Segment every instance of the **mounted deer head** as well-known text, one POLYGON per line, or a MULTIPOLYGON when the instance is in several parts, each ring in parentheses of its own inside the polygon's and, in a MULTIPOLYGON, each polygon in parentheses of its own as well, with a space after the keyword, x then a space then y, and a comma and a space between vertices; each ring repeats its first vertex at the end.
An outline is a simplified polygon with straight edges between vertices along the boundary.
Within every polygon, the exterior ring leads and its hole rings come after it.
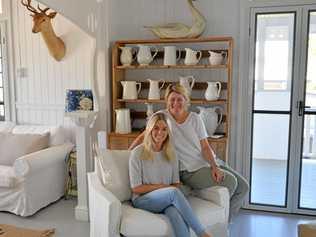
POLYGON ((33 19, 33 25, 32 32, 35 33, 41 32, 43 38, 45 42, 52 57, 59 61, 64 57, 65 53, 65 45, 63 41, 58 37, 56 35, 53 29, 52 25, 51 20, 56 16, 57 12, 52 12, 48 14, 46 13, 49 9, 50 8, 41 9, 38 4, 38 9, 39 11, 32 6, 31 5, 31 0, 27 0, 26 4, 24 1, 25 0, 21 0, 21 4, 26 7, 29 11, 33 13, 31 15, 33 19))

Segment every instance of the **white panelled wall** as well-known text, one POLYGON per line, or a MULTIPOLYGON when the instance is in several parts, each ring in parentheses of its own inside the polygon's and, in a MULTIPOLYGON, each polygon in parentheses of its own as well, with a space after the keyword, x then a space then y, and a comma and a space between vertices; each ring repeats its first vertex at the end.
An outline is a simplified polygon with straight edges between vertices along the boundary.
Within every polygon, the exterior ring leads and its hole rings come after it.
MULTIPOLYGON (((52 20, 55 32, 65 42, 66 48, 66 56, 59 62, 55 61, 49 54, 48 50, 40 33, 35 34, 31 33, 33 24, 29 11, 21 4, 20 0, 12 0, 12 21, 14 45, 15 101, 17 122, 23 124, 63 124, 67 126, 71 123, 64 116, 65 94, 66 89, 76 89, 91 88, 93 77, 93 64, 95 40, 67 19, 59 14, 52 20)), ((32 5, 36 7, 38 2, 32 1, 32 5)))
MULTIPOLYGON (((40 35, 31 33, 32 20, 25 8, 20 5, 20 0, 12 0, 12 10, 16 83, 16 96, 17 122, 22 123, 39 123, 46 124, 67 123, 63 117, 65 88, 85 88, 91 86, 92 75, 95 68, 91 67, 91 48, 93 48, 93 39, 65 18, 58 14, 53 21, 55 31, 65 41, 67 49, 66 58, 60 62, 56 62, 49 55, 45 45, 40 35)), ((99 7, 92 6, 89 11, 96 10, 92 13, 96 18, 97 28, 94 34, 97 46, 97 60, 96 65, 105 64, 95 71, 97 84, 100 100, 100 114, 95 131, 108 128, 111 116, 109 112, 110 78, 110 51, 108 47, 113 41, 123 39, 156 38, 151 33, 143 28, 144 25, 152 25, 170 22, 181 22, 189 25, 192 24, 192 18, 188 9, 187 0, 135 0, 131 2, 124 0, 104 0, 90 3, 99 7)), ((223 35, 232 36, 235 40, 234 59, 233 82, 232 127, 236 128, 237 112, 236 114, 237 100, 239 25, 239 7, 240 1, 225 0, 221 1, 211 0, 201 0, 193 2, 207 19, 207 27, 203 36, 216 35, 223 35)), ((235 154, 235 141, 236 132, 233 128, 231 140, 231 154, 235 154)), ((81 29, 87 29, 87 16, 82 16, 81 29)), ((84 12, 79 0, 77 7, 79 13, 84 12)), ((67 2, 59 2, 59 9, 68 9, 67 6, 61 7, 67 2)), ((41 0, 56 6, 56 0, 41 0)), ((37 3, 33 0, 33 4, 37 3)))

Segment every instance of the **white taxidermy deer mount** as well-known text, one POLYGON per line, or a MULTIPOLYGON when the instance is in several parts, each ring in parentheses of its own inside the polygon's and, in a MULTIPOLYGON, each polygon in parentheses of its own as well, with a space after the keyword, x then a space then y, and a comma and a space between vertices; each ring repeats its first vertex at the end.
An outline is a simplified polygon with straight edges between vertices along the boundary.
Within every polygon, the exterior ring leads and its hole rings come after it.
POLYGON ((46 13, 50 8, 41 9, 38 4, 38 9, 39 11, 32 6, 31 5, 31 0, 27 0, 27 3, 24 2, 24 0, 21 0, 22 5, 26 7, 29 11, 33 13, 31 15, 33 19, 33 25, 32 32, 35 33, 41 32, 41 34, 48 48, 50 54, 55 60, 60 61, 65 55, 65 51, 66 51, 64 42, 62 41, 60 37, 57 37, 53 29, 51 21, 51 20, 56 16, 57 12, 46 13))

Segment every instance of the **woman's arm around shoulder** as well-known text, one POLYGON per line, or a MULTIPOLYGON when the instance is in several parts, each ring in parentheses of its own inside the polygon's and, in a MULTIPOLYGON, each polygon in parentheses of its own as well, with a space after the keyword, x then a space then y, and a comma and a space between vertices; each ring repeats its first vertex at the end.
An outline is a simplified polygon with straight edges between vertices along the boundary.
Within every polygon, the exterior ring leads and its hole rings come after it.
POLYGON ((145 131, 144 131, 140 134, 139 134, 131 144, 128 149, 129 150, 133 150, 134 148, 142 143, 144 139, 145 133, 145 131))

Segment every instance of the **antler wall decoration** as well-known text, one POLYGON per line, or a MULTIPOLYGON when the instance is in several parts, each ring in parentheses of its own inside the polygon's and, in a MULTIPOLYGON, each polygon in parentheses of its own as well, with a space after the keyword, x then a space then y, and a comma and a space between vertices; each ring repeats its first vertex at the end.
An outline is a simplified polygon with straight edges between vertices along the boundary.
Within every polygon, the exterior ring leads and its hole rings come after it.
POLYGON ((24 1, 25 0, 21 0, 22 5, 26 7, 32 14, 31 15, 33 19, 33 25, 32 32, 35 33, 41 32, 41 34, 48 48, 50 54, 55 60, 60 61, 65 55, 65 51, 66 51, 64 42, 62 41, 60 37, 56 36, 52 26, 51 20, 56 16, 57 12, 55 12, 47 13, 47 12, 50 8, 41 9, 39 6, 37 7, 39 11, 32 6, 31 5, 31 0, 27 0, 26 4, 24 1))

